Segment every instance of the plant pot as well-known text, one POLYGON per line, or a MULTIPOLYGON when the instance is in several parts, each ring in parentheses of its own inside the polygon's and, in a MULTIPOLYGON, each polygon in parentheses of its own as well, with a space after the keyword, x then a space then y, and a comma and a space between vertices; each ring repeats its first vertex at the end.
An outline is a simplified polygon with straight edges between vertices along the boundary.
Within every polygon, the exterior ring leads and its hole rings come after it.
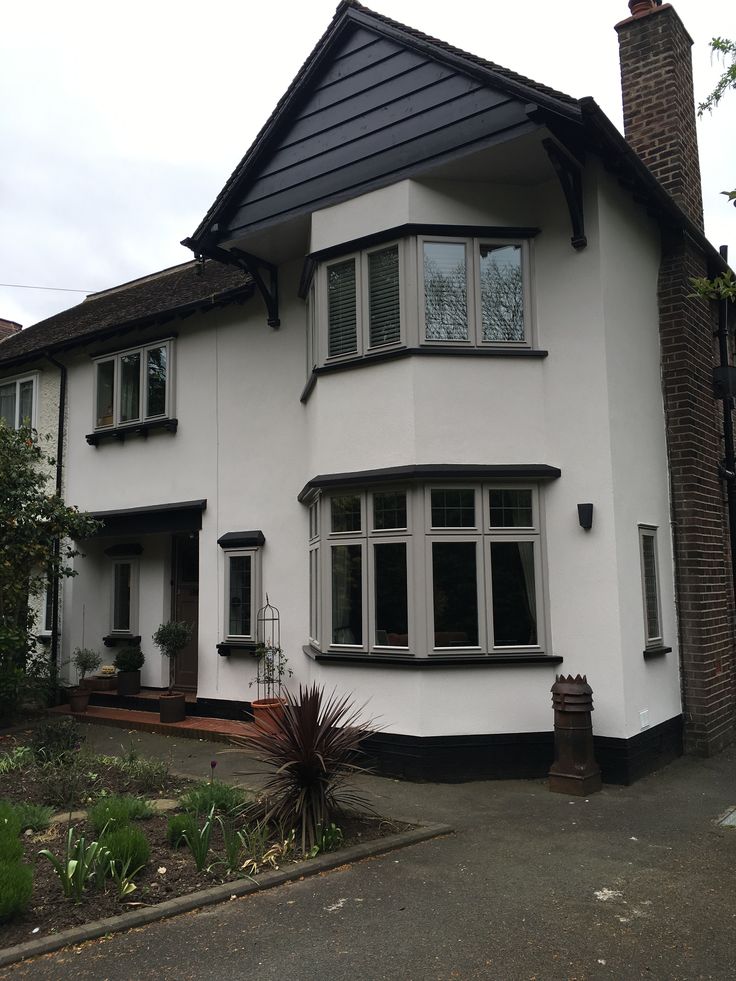
POLYGON ((124 672, 118 672, 117 677, 117 686, 118 694, 129 696, 137 695, 140 691, 140 670, 124 672))
POLYGON ((69 702, 72 713, 83 713, 87 711, 91 690, 84 688, 74 688, 69 691, 69 702))
POLYGON ((106 691, 115 690, 117 684, 116 675, 98 675, 83 679, 81 687, 94 691, 106 691))
POLYGON ((255 723, 262 729, 273 731, 278 728, 278 720, 283 718, 285 701, 283 699, 277 698, 264 698, 251 701, 255 723))
POLYGON ((173 723, 183 721, 186 715, 186 706, 185 695, 182 693, 174 693, 172 694, 160 694, 159 699, 160 721, 163 723, 173 723))

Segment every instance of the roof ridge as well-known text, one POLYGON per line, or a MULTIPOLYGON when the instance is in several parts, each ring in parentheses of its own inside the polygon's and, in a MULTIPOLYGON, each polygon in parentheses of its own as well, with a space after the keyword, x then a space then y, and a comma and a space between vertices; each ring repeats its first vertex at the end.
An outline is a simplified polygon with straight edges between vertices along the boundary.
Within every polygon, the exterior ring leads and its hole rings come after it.
POLYGON ((142 283, 180 271, 184 268, 192 265, 196 263, 197 259, 190 259, 180 263, 136 278, 117 285, 87 294, 83 303, 95 299, 109 295, 125 289, 132 288, 142 283))

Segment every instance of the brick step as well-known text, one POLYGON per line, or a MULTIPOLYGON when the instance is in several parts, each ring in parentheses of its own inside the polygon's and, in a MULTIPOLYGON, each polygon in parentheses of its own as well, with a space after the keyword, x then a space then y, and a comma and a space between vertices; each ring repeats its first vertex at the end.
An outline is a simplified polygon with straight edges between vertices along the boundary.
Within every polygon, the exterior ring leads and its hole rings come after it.
POLYGON ((188 716, 183 721, 174 723, 161 723, 153 709, 149 710, 124 709, 116 707, 103 707, 96 705, 90 705, 86 712, 72 713, 68 705, 64 705, 48 710, 55 715, 73 715, 75 719, 82 723, 104 725, 126 729, 220 742, 229 742, 232 736, 242 735, 248 732, 252 723, 243 721, 206 717, 188 716))

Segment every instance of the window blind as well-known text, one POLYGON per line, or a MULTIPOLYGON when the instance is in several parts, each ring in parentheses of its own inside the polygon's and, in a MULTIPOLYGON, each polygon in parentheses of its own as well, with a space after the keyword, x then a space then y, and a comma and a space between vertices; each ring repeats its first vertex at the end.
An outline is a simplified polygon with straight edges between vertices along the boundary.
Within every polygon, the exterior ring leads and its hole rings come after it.
POLYGON ((356 274, 355 260, 351 259, 328 267, 328 353, 330 357, 338 356, 357 352, 356 274))
POLYGON ((400 341, 399 258, 398 246, 394 245, 386 249, 370 253, 368 257, 368 274, 369 324, 370 346, 372 347, 400 341))

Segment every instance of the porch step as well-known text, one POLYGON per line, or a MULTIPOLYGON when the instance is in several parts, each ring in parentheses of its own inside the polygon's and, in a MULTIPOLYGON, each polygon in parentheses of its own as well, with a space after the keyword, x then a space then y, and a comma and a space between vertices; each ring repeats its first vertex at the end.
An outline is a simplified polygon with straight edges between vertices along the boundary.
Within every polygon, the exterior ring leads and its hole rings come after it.
POLYGON ((73 715, 75 719, 82 723, 95 724, 127 729, 219 742, 229 742, 232 736, 244 735, 253 723, 241 721, 207 717, 188 716, 183 721, 174 723, 161 723, 154 712, 90 705, 86 712, 72 712, 67 704, 48 710, 53 715, 73 715))

